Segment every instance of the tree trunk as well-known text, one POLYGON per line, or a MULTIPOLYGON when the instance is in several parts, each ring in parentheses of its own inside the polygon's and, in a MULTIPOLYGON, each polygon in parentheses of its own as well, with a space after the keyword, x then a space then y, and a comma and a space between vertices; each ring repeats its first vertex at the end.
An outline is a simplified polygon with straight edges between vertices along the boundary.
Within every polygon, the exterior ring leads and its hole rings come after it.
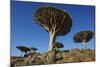
POLYGON ((55 34, 50 34, 49 46, 48 51, 52 51, 53 49, 54 44, 55 42, 55 38, 56 40, 55 34))
POLYGON ((20 57, 23 57, 22 54, 23 56, 23 51, 20 57))
POLYGON ((87 49, 87 43, 85 42, 83 42, 83 45, 84 49, 87 49))
POLYGON ((28 52, 25 52, 25 56, 26 54, 28 52))

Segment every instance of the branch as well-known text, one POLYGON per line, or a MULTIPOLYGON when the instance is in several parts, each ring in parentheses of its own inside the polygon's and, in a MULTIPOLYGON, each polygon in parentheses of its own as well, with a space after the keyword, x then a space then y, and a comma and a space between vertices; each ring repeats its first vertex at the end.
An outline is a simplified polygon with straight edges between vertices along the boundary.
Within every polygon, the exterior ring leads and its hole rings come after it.
POLYGON ((84 33, 83 39, 86 43, 87 36, 87 33, 84 33))
POLYGON ((55 24, 57 23, 55 15, 54 16, 54 22, 53 27, 54 31, 57 25, 55 24))
POLYGON ((44 23, 38 23, 47 29, 48 31, 51 30, 47 27, 46 22, 46 21, 42 16, 38 16, 37 18, 41 18, 42 19, 44 23))
POLYGON ((56 32, 58 32, 62 25, 64 21, 65 17, 65 14, 62 19, 61 24, 60 23, 59 28, 57 28, 56 32))

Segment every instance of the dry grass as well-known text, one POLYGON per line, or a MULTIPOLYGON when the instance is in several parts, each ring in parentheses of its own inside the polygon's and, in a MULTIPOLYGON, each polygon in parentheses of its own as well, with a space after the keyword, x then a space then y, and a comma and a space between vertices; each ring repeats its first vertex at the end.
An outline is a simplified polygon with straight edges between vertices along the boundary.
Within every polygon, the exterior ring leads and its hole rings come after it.
POLYGON ((17 66, 24 65, 31 65, 46 64, 56 64, 57 63, 58 64, 63 63, 67 63, 82 62, 88 62, 95 61, 95 51, 91 49, 85 49, 87 50, 81 49, 72 49, 70 50, 66 51, 68 52, 60 52, 62 51, 57 52, 55 58, 54 57, 52 61, 51 58, 52 52, 42 53, 44 54, 34 53, 36 54, 33 53, 29 54, 27 58, 26 56, 26 61, 25 58, 22 59, 14 57, 11 57, 11 63, 15 63, 17 66), (34 57, 38 57, 39 56, 41 57, 39 58, 35 59, 37 58, 34 59, 34 57), (30 56, 32 57, 29 57, 30 56), (53 61, 54 60, 56 61, 53 61))

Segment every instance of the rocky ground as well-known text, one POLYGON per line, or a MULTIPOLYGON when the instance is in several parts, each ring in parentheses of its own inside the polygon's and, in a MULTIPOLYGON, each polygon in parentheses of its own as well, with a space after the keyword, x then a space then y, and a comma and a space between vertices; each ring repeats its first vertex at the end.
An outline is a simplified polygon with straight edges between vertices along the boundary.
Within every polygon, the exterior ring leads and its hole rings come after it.
POLYGON ((68 63, 83 62, 88 62, 95 61, 95 51, 92 49, 85 49, 87 50, 81 49, 70 49, 72 50, 67 50, 52 52, 48 52, 40 54, 41 53, 30 53, 25 56, 26 57, 20 58, 22 57, 11 56, 11 65, 14 67, 13 65, 18 66, 33 65, 49 64, 53 64, 68 63))

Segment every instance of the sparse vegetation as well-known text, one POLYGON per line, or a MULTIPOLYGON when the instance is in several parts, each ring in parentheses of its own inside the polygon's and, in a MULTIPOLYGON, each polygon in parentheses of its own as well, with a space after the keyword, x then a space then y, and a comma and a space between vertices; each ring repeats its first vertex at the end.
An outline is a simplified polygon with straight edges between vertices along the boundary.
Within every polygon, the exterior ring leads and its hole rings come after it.
POLYGON ((17 66, 26 65, 34 65, 49 64, 62 63, 66 63, 81 62, 86 62, 95 61, 95 51, 91 49, 85 49, 87 50, 79 49, 73 49, 70 51, 69 49, 69 52, 60 53, 62 52, 55 53, 57 54, 55 55, 56 57, 51 59, 49 56, 51 56, 51 53, 53 52, 49 52, 41 54, 36 53, 34 54, 31 53, 31 55, 28 55, 28 57, 22 59, 18 58, 11 57, 11 62, 14 63, 15 61, 19 61, 17 62, 16 63, 17 66))

